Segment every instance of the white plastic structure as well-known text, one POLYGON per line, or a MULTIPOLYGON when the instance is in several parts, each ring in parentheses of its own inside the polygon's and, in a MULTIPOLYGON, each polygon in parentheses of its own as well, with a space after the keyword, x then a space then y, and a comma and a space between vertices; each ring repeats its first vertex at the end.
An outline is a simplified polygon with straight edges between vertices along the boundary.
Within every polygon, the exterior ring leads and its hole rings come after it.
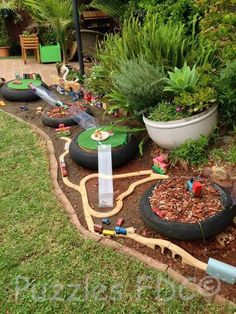
POLYGON ((43 87, 42 86, 38 87, 37 87, 32 84, 31 83, 31 88, 32 92, 45 101, 49 104, 55 106, 64 106, 63 102, 56 98, 56 95, 49 91, 43 87))
POLYGON ((95 118, 90 115, 84 111, 75 106, 72 105, 68 110, 71 114, 72 112, 72 119, 78 123, 82 128, 87 129, 91 128, 95 128, 98 126, 96 121, 95 118))
POLYGON ((113 207, 113 188, 112 167, 111 145, 105 145, 101 144, 103 145, 98 145, 98 160, 99 182, 99 207, 113 207))

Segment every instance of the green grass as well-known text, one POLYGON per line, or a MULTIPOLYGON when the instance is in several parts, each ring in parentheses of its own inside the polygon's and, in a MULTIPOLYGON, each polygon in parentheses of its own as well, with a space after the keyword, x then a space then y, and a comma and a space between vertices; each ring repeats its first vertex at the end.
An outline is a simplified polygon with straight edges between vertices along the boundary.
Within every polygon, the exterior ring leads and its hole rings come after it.
MULTIPOLYGON (((16 121, 0 111, 0 133, 1 137, 0 146, 0 171, 1 175, 0 188, 0 275, 0 297, 1 313, 93 313, 176 313, 233 313, 233 309, 218 307, 207 302, 200 296, 196 296, 190 301, 181 300, 179 296, 180 287, 169 280, 167 276, 145 266, 139 262, 120 254, 115 253, 112 249, 103 247, 93 241, 83 239, 69 222, 53 193, 48 173, 48 165, 44 145, 30 130, 27 126, 16 121), (144 282, 152 288, 143 289, 140 299, 137 287, 142 275, 147 276, 144 282), (170 295, 173 284, 176 290, 175 298, 168 302, 164 299, 170 295), (72 299, 72 291, 78 290, 72 299), (154 298, 158 296, 157 289, 160 294, 160 300, 154 298), (162 283, 159 290, 158 285, 162 279, 162 283)), ((184 291, 184 295, 190 296, 190 292, 184 291)))
POLYGON ((221 161, 226 162, 232 164, 236 164, 236 144, 232 144, 225 147, 215 148, 210 151, 210 158, 215 161, 221 161))

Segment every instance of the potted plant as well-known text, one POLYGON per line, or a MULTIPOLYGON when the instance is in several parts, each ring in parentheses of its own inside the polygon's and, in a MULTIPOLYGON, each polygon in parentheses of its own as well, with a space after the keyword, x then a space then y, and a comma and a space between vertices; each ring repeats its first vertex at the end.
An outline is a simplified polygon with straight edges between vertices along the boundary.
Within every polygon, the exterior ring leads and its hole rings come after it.
POLYGON ((39 35, 40 41, 41 43, 39 47, 40 51, 40 59, 42 63, 59 62, 61 62, 61 47, 59 43, 57 42, 56 38, 56 34, 51 29, 47 29, 43 28, 40 33, 39 35))
POLYGON ((192 69, 185 63, 182 69, 174 68, 174 72, 168 72, 169 76, 166 80, 166 86, 163 91, 167 93, 167 100, 159 102, 158 106, 154 107, 149 114, 142 117, 148 133, 152 140, 159 146, 166 149, 170 149, 180 145, 189 139, 197 139, 202 135, 209 136, 217 122, 218 107, 216 103, 216 92, 210 83, 210 77, 202 70, 203 73, 199 74, 194 65, 192 69))
POLYGON ((6 26, 5 24, 5 20, 2 14, 0 12, 0 57, 5 57, 9 56, 9 48, 10 50, 9 43, 9 38, 7 32, 6 26))

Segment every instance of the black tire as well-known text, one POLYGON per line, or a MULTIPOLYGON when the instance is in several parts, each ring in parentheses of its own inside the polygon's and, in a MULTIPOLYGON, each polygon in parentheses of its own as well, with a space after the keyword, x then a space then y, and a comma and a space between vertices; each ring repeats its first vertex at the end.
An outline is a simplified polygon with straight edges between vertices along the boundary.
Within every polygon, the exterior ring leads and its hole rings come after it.
POLYGON ((64 124, 66 126, 70 126, 75 125, 77 124, 75 120, 72 119, 72 117, 60 118, 52 118, 47 115, 47 111, 49 110, 47 110, 43 112, 41 116, 42 122, 45 125, 54 128, 58 128, 60 124, 64 124))
POLYGON ((224 209, 215 215, 202 221, 198 223, 186 223, 172 222, 161 218, 156 215, 152 210, 150 203, 150 199, 153 190, 155 186, 153 186, 147 190, 144 194, 141 199, 140 206, 140 211, 142 218, 147 226, 160 234, 170 238, 181 240, 203 240, 212 237, 221 232, 230 224, 233 218, 236 214, 236 211, 232 201, 231 196, 218 185, 214 183, 214 185, 220 192, 221 199, 224 209))
MULTIPOLYGON (((1 93, 4 99, 14 102, 30 102, 39 100, 40 98, 36 95, 29 89, 25 90, 13 89, 7 87, 7 84, 10 82, 8 82, 4 84, 1 89, 1 93)), ((46 85, 42 83, 42 86, 46 88, 48 87, 46 85)))
MULTIPOLYGON (((70 145, 69 148, 69 153, 72 160, 81 166, 94 170, 98 170, 98 156, 97 151, 90 150, 85 150, 82 148, 78 146, 77 141, 79 134, 77 134, 72 140, 70 145)), ((133 158, 137 154, 138 150, 138 143, 135 137, 131 135, 127 144, 117 148, 112 149, 112 167, 115 168, 125 164, 133 158)))

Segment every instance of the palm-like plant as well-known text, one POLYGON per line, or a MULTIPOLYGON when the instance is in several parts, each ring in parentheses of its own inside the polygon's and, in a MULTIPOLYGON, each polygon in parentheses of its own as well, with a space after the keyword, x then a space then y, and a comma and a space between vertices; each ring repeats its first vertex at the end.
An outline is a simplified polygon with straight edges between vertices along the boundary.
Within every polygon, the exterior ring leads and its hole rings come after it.
POLYGON ((52 28, 56 35, 57 40, 61 45, 63 57, 63 61, 66 61, 67 57, 67 48, 69 39, 71 34, 70 29, 73 25, 73 10, 72 1, 68 0, 39 0, 41 1, 35 0, 23 0, 23 6, 27 9, 34 20, 39 26, 47 26, 52 28))
POLYGON ((116 17, 121 17, 125 12, 128 6, 128 1, 126 0, 93 0, 89 5, 89 6, 105 12, 109 15, 116 17))
POLYGON ((24 0, 2 0, 0 3, 0 10, 4 10, 15 11, 20 8, 23 8, 23 4, 24 0))

